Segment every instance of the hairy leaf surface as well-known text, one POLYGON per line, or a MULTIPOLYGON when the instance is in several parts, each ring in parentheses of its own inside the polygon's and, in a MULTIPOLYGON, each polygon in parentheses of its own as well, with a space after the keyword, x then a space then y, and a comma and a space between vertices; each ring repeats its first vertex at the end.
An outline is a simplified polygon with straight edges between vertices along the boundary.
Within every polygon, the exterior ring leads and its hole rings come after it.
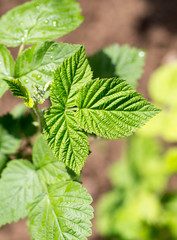
POLYGON ((136 87, 137 85, 137 81, 141 76, 143 72, 143 71, 145 52, 140 49, 134 48, 135 47, 130 47, 127 45, 119 46, 117 43, 106 48, 104 48, 93 56, 89 57, 89 62, 93 71, 94 77, 95 78, 108 78, 116 76, 123 79, 127 80, 127 81, 131 86, 136 87))
POLYGON ((12 57, 9 51, 1 44, 0 45, 0 98, 5 93, 8 88, 8 85, 2 80, 4 79, 8 79, 14 75, 14 62, 12 57))
POLYGON ((2 177, 0 181, 0 226, 1 226, 7 223, 11 223, 13 221, 17 221, 21 218, 27 217, 28 212, 27 205, 33 201, 35 196, 36 196, 43 190, 40 184, 34 168, 32 164, 25 160, 14 160, 9 163, 7 167, 2 173, 2 177))
POLYGON ((17 7, 11 10, 3 16, 0 20, 0 35, 1 37, 0 42, 10 47, 18 46, 24 44, 24 45, 37 43, 41 41, 50 40, 56 39, 68 33, 73 30, 79 26, 83 19, 80 15, 81 10, 78 4, 75 0, 37 0, 35 1, 31 1, 17 7))
POLYGON ((93 208, 89 205, 92 201, 90 196, 82 186, 78 183, 67 181, 69 182, 62 182, 55 184, 51 185, 47 188, 47 192, 40 195, 35 199, 34 203, 30 205, 29 222, 30 231, 33 238, 37 240, 57 240, 59 239, 64 240, 68 239, 77 240, 75 239, 86 240, 91 234, 91 224, 90 220, 93 216, 93 208))
POLYGON ((43 42, 45 43, 40 43, 33 46, 24 51, 17 59, 15 69, 15 77, 19 79, 29 90, 31 95, 35 95, 34 94, 35 85, 45 90, 45 85, 50 83, 53 78, 53 74, 57 67, 67 58, 80 49, 80 45, 75 45, 63 43, 51 42, 43 42))
POLYGON ((89 83, 82 87, 78 95, 77 102, 78 109, 77 114, 78 123, 80 124, 81 128, 90 133, 95 133, 95 134, 105 138, 116 139, 122 137, 131 135, 135 131, 151 118, 159 112, 153 105, 148 102, 129 85, 123 80, 116 78, 110 79, 98 79, 90 81, 89 83))

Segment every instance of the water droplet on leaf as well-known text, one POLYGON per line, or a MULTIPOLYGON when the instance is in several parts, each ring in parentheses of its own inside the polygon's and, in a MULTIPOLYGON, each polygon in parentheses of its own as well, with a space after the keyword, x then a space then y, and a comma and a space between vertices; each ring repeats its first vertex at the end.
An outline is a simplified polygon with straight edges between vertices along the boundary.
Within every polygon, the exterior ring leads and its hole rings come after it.
POLYGON ((48 18, 47 20, 46 18, 44 21, 45 24, 48 24, 49 22, 48 18))
POLYGON ((52 23, 54 27, 57 27, 58 25, 58 21, 56 20, 55 19, 52 23))
POLYGON ((27 79, 23 81, 25 82, 24 83, 26 84, 30 81, 27 79))

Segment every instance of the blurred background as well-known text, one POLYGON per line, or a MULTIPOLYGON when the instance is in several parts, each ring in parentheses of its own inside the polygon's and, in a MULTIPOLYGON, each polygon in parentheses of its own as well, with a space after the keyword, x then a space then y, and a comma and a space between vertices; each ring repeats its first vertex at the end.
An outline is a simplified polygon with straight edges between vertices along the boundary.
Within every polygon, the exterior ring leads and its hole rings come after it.
MULTIPOLYGON (((138 91, 163 110, 162 115, 135 136, 127 140, 116 140, 90 139, 91 148, 92 152, 83 170, 83 184, 92 196, 95 210, 95 218, 93 222, 93 235, 88 239, 93 240, 109 239, 114 240, 151 240, 177 240, 177 183, 175 175, 177 171, 177 151, 175 147, 177 140, 177 132, 176 128, 177 118, 177 65, 175 61, 177 57, 177 0, 168 1, 162 0, 90 0, 78 0, 83 10, 84 22, 79 28, 59 40, 68 43, 84 44, 88 57, 102 48, 117 43, 121 45, 127 44, 147 51, 144 72, 138 84, 138 91), (160 80, 165 76, 162 86, 160 80), (165 63, 165 67, 158 68, 165 63)), ((29 240, 25 219, 15 223, 0 228, 0 240, 29 240)), ((20 101, 7 92, 0 100, 0 115, 7 113, 20 101)), ((25 0, 0 0, 0 15, 14 7, 25 2, 25 0)), ((14 58, 17 54, 15 47, 12 51, 14 58)))

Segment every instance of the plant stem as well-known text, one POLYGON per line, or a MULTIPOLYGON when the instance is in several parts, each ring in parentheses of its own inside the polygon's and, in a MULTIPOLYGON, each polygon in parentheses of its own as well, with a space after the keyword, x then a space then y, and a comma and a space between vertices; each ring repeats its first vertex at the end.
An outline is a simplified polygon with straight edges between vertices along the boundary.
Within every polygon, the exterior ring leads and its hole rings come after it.
POLYGON ((33 117, 34 117, 37 122, 38 120, 39 128, 39 132, 42 132, 43 126, 43 118, 38 107, 38 103, 36 102, 31 110, 32 110, 33 117))

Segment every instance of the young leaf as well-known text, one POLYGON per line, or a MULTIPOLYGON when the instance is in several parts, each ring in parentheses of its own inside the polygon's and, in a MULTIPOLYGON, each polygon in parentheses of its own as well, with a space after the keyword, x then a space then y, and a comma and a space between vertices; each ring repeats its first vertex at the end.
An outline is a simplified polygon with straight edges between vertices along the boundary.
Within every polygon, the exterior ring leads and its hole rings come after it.
POLYGON ((89 149, 88 138, 86 134, 79 128, 77 123, 75 119, 75 113, 69 110, 75 106, 75 99, 79 89, 85 83, 89 81, 92 77, 92 73, 86 57, 85 51, 83 45, 76 53, 64 61, 56 71, 54 75, 54 79, 51 86, 51 90, 50 97, 51 95, 52 106, 45 115, 45 129, 44 131, 46 134, 48 142, 57 157, 73 170, 79 173, 83 166, 89 153, 89 149))
POLYGON ((9 163, 7 167, 2 173, 2 177, 0 181, 0 226, 5 225, 3 224, 14 222, 12 221, 17 221, 21 218, 26 217, 28 212, 27 205, 33 201, 35 196, 42 192, 42 188, 40 184, 34 168, 32 164, 25 160, 14 160, 9 163))
POLYGON ((92 79, 92 72, 87 59, 84 47, 82 45, 79 50, 70 57, 65 60, 56 71, 54 75, 54 80, 51 87, 51 95, 50 93, 51 100, 53 104, 59 104, 65 108, 70 108, 76 105, 75 100, 76 94, 77 94, 80 87, 87 82, 92 79))
POLYGON ((50 40, 56 39, 68 33, 78 27, 81 23, 83 19, 80 15, 81 10, 78 3, 74 0, 38 0, 34 1, 30 1, 11 10, 3 16, 0 20, 0 34, 1 38, 0 41, 4 44, 9 47, 13 47, 21 45, 25 45, 37 43, 41 41, 50 40))
POLYGON ((78 122, 81 128, 90 133, 95 133, 95 134, 105 138, 114 139, 131 135, 135 131, 148 121, 151 118, 160 111, 147 101, 123 80, 116 78, 110 79, 97 79, 91 81, 81 88, 77 98, 77 104, 78 108, 77 115, 78 122))
POLYGON ((31 95, 34 95, 35 86, 37 86, 44 89, 46 84, 52 81, 53 74, 57 67, 67 58, 80 49, 80 45, 75 45, 63 43, 51 42, 43 42, 45 43, 40 43, 33 46, 24 51, 17 59, 15 67, 15 77, 19 79, 28 89, 31 95))
POLYGON ((8 88, 8 85, 1 79, 8 79, 14 75, 14 62, 12 57, 9 51, 1 44, 0 47, 0 97, 2 97, 4 93, 5 93, 8 88))
POLYGON ((88 136, 79 128, 77 123, 75 119, 75 113, 71 111, 65 111, 60 109, 57 105, 53 105, 45 115, 45 131, 49 145, 50 145, 58 159, 62 161, 70 168, 79 174, 87 158, 89 153, 89 149, 88 136))
POLYGON ((122 79, 125 79, 131 86, 136 87, 137 85, 137 81, 141 76, 143 72, 142 66, 143 67, 144 66, 144 62, 145 52, 140 49, 137 49, 133 47, 129 47, 128 45, 120 46, 117 44, 115 44, 103 49, 94 55, 89 57, 89 62, 93 71, 94 77, 95 78, 110 78, 114 76, 116 76, 122 79))
POLYGON ((9 80, 4 80, 8 85, 10 90, 11 90, 14 96, 24 99, 25 103, 25 105, 29 107, 30 108, 32 108, 34 104, 34 102, 32 98, 30 98, 30 95, 28 89, 22 85, 22 83, 17 79, 11 79, 9 80))
POLYGON ((0 124, 0 153, 3 154, 14 154, 19 147, 21 142, 21 140, 8 133, 6 129, 0 124))
POLYGON ((36 240, 55 240, 59 239, 86 240, 87 236, 91 236, 91 224, 90 220, 93 216, 93 209, 89 204, 93 201, 86 191, 79 183, 73 182, 67 181, 69 182, 62 182, 48 186, 47 188, 47 192, 42 194, 37 197, 34 202, 30 205, 29 212, 29 226, 32 237, 36 240))

